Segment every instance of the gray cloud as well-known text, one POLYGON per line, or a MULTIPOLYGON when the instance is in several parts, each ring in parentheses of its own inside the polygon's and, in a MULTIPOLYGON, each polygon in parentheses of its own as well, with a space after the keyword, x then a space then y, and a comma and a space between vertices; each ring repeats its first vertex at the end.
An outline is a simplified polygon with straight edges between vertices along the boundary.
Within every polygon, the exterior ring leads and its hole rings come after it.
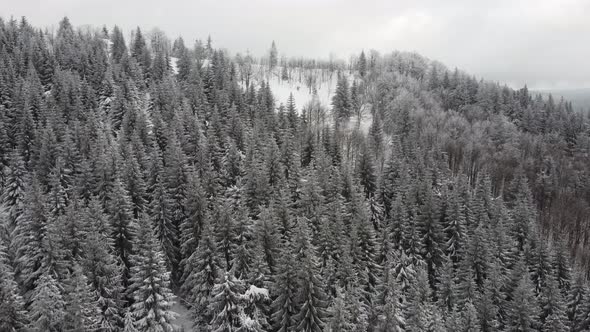
POLYGON ((465 0, 443 1, 434 0, 412 1, 372 0, 367 1, 307 0, 201 0, 197 1, 163 0, 0 0, 4 15, 27 16, 33 25, 54 27, 62 16, 67 15, 75 25, 89 24, 96 26, 117 24, 128 32, 137 25, 145 29, 159 27, 172 38, 182 35, 185 40, 205 39, 210 33, 216 45, 234 52, 250 50, 255 55, 263 54, 269 47, 271 40, 275 40, 281 53, 291 56, 327 57, 332 52, 343 59, 362 49, 375 49, 381 52, 396 50, 416 51, 429 58, 441 61, 451 68, 456 66, 477 76, 518 86, 528 83, 531 87, 590 87, 590 43, 588 37, 590 33, 590 0, 506 0, 484 1, 465 0))

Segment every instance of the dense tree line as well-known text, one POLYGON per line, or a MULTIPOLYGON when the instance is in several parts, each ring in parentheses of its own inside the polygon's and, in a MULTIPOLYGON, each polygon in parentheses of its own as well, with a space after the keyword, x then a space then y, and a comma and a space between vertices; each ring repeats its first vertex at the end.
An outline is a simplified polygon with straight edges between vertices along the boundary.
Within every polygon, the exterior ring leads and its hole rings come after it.
MULTIPOLYGON (((180 38, 171 43, 161 31, 144 34, 138 27, 128 43, 119 27, 93 32, 76 30, 65 17, 54 34, 35 29, 25 19, 0 21, 0 184, 3 210, 0 243, 0 331, 174 331, 173 301, 189 306, 196 331, 586 331, 590 325, 590 289, 586 280, 590 195, 590 123, 566 101, 531 96, 525 87, 519 91, 477 79, 411 53, 363 53, 347 67, 339 66, 340 75, 328 123, 317 121, 312 104, 298 112, 294 99, 276 101, 268 82, 252 83, 248 71, 255 60, 215 49, 210 38, 189 49, 180 38), (370 108, 372 121, 368 132, 345 125, 362 109, 370 108), (171 57, 178 58, 174 72, 171 57)), ((274 42, 267 68, 281 73, 298 62, 279 61, 274 42)))

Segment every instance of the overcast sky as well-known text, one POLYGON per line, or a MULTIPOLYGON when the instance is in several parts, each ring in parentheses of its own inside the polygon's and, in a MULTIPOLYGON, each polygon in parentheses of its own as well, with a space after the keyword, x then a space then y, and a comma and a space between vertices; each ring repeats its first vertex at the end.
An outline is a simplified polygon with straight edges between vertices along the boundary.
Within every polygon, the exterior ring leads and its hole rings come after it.
POLYGON ((280 53, 290 56, 328 57, 330 53, 346 59, 352 53, 370 49, 386 52, 394 50, 415 51, 431 59, 438 60, 452 68, 456 66, 479 77, 507 83, 516 88, 526 83, 533 88, 557 88, 590 87, 590 0, 444 0, 343 0, 142 0, 0 0, 1 15, 27 16, 34 26, 56 26, 61 17, 67 15, 74 25, 112 26, 116 24, 123 28, 128 36, 131 29, 138 25, 145 31, 158 26, 172 38, 181 35, 189 46, 195 38, 205 39, 210 33, 216 47, 222 47, 234 52, 250 50, 254 55, 260 55, 268 49, 272 40, 276 41, 280 53))

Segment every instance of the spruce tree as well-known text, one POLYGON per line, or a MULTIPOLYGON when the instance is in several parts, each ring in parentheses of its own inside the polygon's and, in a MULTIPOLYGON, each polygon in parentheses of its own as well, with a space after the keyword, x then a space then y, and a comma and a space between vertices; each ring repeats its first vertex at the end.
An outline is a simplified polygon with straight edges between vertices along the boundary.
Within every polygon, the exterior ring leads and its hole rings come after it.
POLYGON ((38 279, 51 264, 50 260, 51 254, 47 251, 51 250, 47 238, 48 217, 47 205, 39 184, 34 178, 25 193, 24 204, 27 207, 17 221, 17 225, 13 233, 13 240, 12 245, 15 251, 15 273, 25 299, 26 303, 30 303, 32 299, 32 294, 38 279))
POLYGON ((123 295, 124 291, 122 283, 122 268, 118 265, 118 261, 114 253, 113 244, 114 242, 111 237, 111 226, 106 217, 103 213, 101 205, 98 199, 93 199, 86 213, 86 225, 87 230, 83 242, 83 256, 81 260, 81 264, 92 289, 96 294, 98 298, 98 307, 99 311, 98 322, 99 328, 108 331, 116 331, 122 320, 123 295))
POLYGON ((344 121, 348 120, 351 115, 350 101, 349 90, 349 85, 348 80, 344 74, 340 73, 338 79, 335 93, 332 99, 332 111, 336 120, 339 121, 344 121))
POLYGON ((108 210, 110 216, 110 220, 112 233, 112 237, 114 241, 114 249, 116 254, 123 264, 123 284, 126 288, 128 284, 130 265, 129 259, 132 253, 134 235, 136 230, 136 222, 132 215, 130 199, 126 190, 120 180, 116 180, 111 199, 109 203, 108 210))
POLYGON ((66 305, 61 292, 59 283, 50 273, 46 272, 39 277, 36 282, 36 286, 32 296, 32 301, 29 312, 30 327, 35 331, 40 331, 56 332, 64 330, 64 319, 66 315, 66 305))
POLYGON ((296 263, 294 259, 294 254, 287 245, 281 252, 280 259, 277 266, 277 270, 274 283, 272 287, 272 293, 277 297, 273 300, 272 307, 272 318, 274 330, 282 332, 286 332, 294 328, 295 316, 299 310, 297 298, 298 285, 297 276, 296 263))
POLYGON ((526 273, 520 278, 516 287, 511 295, 513 299, 508 303, 507 310, 506 326, 508 331, 534 331, 537 329, 538 317, 539 313, 537 300, 534 295, 534 290, 529 277, 526 273))
POLYGON ((3 191, 1 198, 4 205, 8 211, 8 224, 12 230, 16 225, 17 219, 22 213, 25 193, 26 171, 24 162, 16 149, 10 154, 9 159, 10 163, 6 169, 6 177, 4 182, 3 191))
POLYGON ((129 293, 134 302, 131 306, 131 313, 135 321, 136 328, 141 331, 167 331, 171 332, 175 329, 172 323, 176 315, 171 310, 173 303, 173 295, 170 289, 170 276, 165 266, 165 261, 158 242, 157 242, 151 226, 144 215, 142 219, 136 236, 134 240, 134 253, 130 257, 131 267, 129 293))
POLYGON ((82 266, 77 264, 73 267, 73 271, 69 274, 64 282, 64 295, 65 307, 64 330, 71 331, 77 331, 81 332, 91 330, 98 329, 100 310, 96 295, 83 272, 82 266))
POLYGON ((309 237, 309 231, 306 226, 304 220, 299 221, 297 234, 294 239, 295 251, 294 253, 297 258, 296 268, 298 269, 297 278, 298 280, 297 285, 298 289, 295 296, 299 309, 297 313, 293 316, 293 323, 292 328, 300 331, 317 332, 322 331, 325 325, 327 316, 327 309, 326 296, 323 289, 324 285, 322 281, 318 278, 318 265, 313 246, 305 243, 309 237))
POLYGON ((243 286, 241 280, 234 278, 230 273, 224 273, 218 280, 212 290, 210 302, 207 311, 209 316, 212 317, 210 324, 211 331, 220 332, 225 332, 238 331, 241 327, 241 321, 240 317, 243 312, 241 296, 243 286))
POLYGON ((6 248, 2 245, 0 240, 0 330, 5 331, 18 331, 23 329, 28 323, 26 313, 24 309, 24 301, 19 292, 17 284, 14 278, 14 274, 6 256, 6 248))
POLYGON ((202 328, 209 325, 213 317, 207 310, 214 285, 222 273, 223 266, 219 257, 217 246, 215 241, 212 227, 207 219, 204 224, 199 245, 188 261, 187 270, 188 276, 185 280, 181 289, 185 298, 189 303, 195 315, 195 326, 202 328))

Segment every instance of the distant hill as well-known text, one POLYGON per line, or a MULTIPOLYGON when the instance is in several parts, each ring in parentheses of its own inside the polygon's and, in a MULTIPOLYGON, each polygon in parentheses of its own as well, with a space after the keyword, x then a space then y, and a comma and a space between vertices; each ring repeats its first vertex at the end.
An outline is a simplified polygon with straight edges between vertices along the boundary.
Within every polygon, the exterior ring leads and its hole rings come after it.
POLYGON ((587 112, 590 108, 590 88, 583 88, 579 89, 550 89, 536 90, 535 92, 541 93, 544 95, 552 94, 557 101, 562 97, 567 100, 571 101, 573 105, 575 110, 581 109, 587 112))

